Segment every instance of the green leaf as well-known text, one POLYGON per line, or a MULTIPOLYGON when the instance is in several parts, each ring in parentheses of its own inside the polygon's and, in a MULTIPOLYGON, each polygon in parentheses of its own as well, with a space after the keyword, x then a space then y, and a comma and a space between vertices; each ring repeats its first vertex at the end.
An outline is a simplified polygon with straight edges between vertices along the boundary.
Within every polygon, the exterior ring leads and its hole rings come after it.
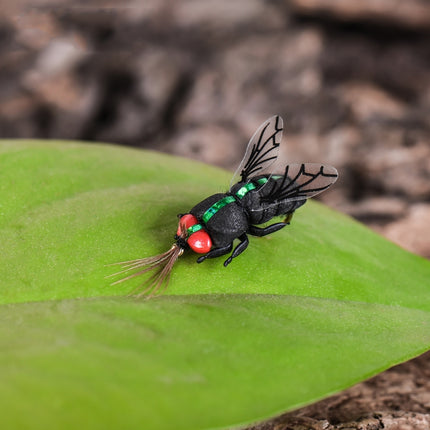
POLYGON ((250 239, 250 247, 226 269, 222 258, 195 264, 196 254, 186 254, 177 261, 166 294, 148 301, 125 297, 140 280, 112 286, 103 278, 114 270, 109 263, 158 254, 170 248, 177 225, 176 213, 184 213, 208 195, 225 190, 229 182, 229 173, 187 160, 149 152, 100 145, 65 142, 3 141, 0 148, 0 237, 2 264, 0 270, 0 409, 4 428, 172 429, 210 429, 250 423, 311 402, 342 389, 428 349, 430 342, 430 262, 404 251, 355 222, 315 202, 309 202, 296 213, 290 226, 268 237, 250 239))

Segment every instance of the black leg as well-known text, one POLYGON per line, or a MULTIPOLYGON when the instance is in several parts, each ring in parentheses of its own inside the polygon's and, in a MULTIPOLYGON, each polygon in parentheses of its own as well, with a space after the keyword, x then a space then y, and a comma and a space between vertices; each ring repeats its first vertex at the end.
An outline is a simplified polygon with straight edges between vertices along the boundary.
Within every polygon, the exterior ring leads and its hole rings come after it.
POLYGON ((253 225, 249 226, 248 233, 252 235, 261 237, 275 232, 285 227, 287 224, 283 222, 279 222, 281 223, 276 223, 263 228, 258 227, 254 226, 253 225))
POLYGON ((231 263, 232 259, 236 257, 242 253, 247 247, 249 243, 249 240, 246 234, 242 234, 238 239, 241 241, 236 247, 233 252, 231 256, 224 262, 224 266, 227 267, 227 265, 231 263))
POLYGON ((294 212, 293 210, 293 212, 286 214, 286 219, 285 217, 284 223, 288 224, 289 225, 292 219, 294 212))
POLYGON ((228 245, 223 247, 215 248, 211 250, 206 254, 202 256, 197 259, 197 263, 202 263, 205 259, 210 258, 214 258, 227 254, 232 251, 233 246, 233 242, 228 245))

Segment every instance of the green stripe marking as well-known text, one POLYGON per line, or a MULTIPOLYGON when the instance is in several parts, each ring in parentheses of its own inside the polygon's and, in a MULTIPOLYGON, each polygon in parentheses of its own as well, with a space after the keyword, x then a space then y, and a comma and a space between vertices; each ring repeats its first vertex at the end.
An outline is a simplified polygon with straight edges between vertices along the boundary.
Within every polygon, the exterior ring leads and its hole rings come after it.
MULTIPOLYGON (((203 214, 202 219, 204 223, 207 223, 214 214, 218 212, 221 208, 235 201, 235 197, 231 196, 227 196, 222 199, 218 201, 214 204, 203 214)), ((257 184, 250 182, 240 188, 235 194, 241 200, 248 192, 257 188, 257 184)), ((256 181, 258 185, 264 185, 268 180, 268 178, 261 178, 256 181)), ((187 230, 190 231, 191 227, 187 230)), ((199 227, 199 224, 195 225, 199 227)))
POLYGON ((190 226, 187 230, 188 236, 192 234, 197 231, 201 230, 203 228, 201 224, 196 224, 192 226, 190 226))
POLYGON ((240 199, 241 199, 250 191, 256 188, 256 185, 251 182, 243 186, 236 192, 236 196, 240 199))
POLYGON ((207 223, 211 217, 223 207, 230 203, 234 202, 235 198, 232 196, 227 196, 225 197, 214 204, 203 214, 202 219, 204 223, 207 223))

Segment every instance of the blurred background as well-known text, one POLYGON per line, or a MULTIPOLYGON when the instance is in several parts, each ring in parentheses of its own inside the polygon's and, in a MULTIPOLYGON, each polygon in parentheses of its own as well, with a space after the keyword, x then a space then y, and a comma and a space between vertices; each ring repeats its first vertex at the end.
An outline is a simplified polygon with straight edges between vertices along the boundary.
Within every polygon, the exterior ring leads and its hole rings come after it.
POLYGON ((262 121, 276 113, 284 118, 285 129, 281 155, 284 162, 320 162, 337 166, 341 176, 336 186, 321 197, 327 204, 353 216, 408 249, 430 259, 430 3, 425 0, 362 0, 358 2, 335 0, 134 0, 112 1, 20 0, 2 1, 0 21, 0 138, 55 138, 105 142, 157 150, 192 158, 234 170, 243 155, 248 140, 262 121))
MULTIPOLYGON (((325 203, 351 215, 407 249, 430 258, 430 2, 426 0, 130 0, 2 0, 0 11, 0 138, 53 138, 86 140, 90 144, 97 141, 157 150, 192 158, 234 170, 243 155, 248 139, 263 121, 274 114, 282 115, 285 126, 281 157, 284 162, 317 162, 335 165, 341 174, 337 184, 321 196, 325 203)), ((292 414, 289 428, 327 428, 325 418, 341 423, 377 410, 407 410, 428 413, 428 355, 388 371, 341 394, 292 414)), ((287 428, 272 424, 257 429, 287 428)))

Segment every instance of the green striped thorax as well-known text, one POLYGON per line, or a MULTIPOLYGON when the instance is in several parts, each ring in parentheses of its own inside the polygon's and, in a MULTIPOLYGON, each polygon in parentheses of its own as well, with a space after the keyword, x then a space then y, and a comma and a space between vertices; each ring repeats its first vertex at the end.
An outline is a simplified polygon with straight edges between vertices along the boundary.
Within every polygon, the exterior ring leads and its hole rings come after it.
MULTIPOLYGON (((203 214, 202 219, 203 223, 207 223, 220 209, 229 204, 234 202, 238 199, 242 199, 248 192, 253 190, 260 186, 265 184, 269 179, 264 177, 260 178, 254 182, 249 182, 242 186, 235 194, 235 196, 231 195, 226 196, 215 203, 203 214)), ((195 224, 187 229, 188 237, 195 232, 200 230, 204 227, 200 224, 195 224)), ((274 177, 275 180, 279 177, 274 177)))

